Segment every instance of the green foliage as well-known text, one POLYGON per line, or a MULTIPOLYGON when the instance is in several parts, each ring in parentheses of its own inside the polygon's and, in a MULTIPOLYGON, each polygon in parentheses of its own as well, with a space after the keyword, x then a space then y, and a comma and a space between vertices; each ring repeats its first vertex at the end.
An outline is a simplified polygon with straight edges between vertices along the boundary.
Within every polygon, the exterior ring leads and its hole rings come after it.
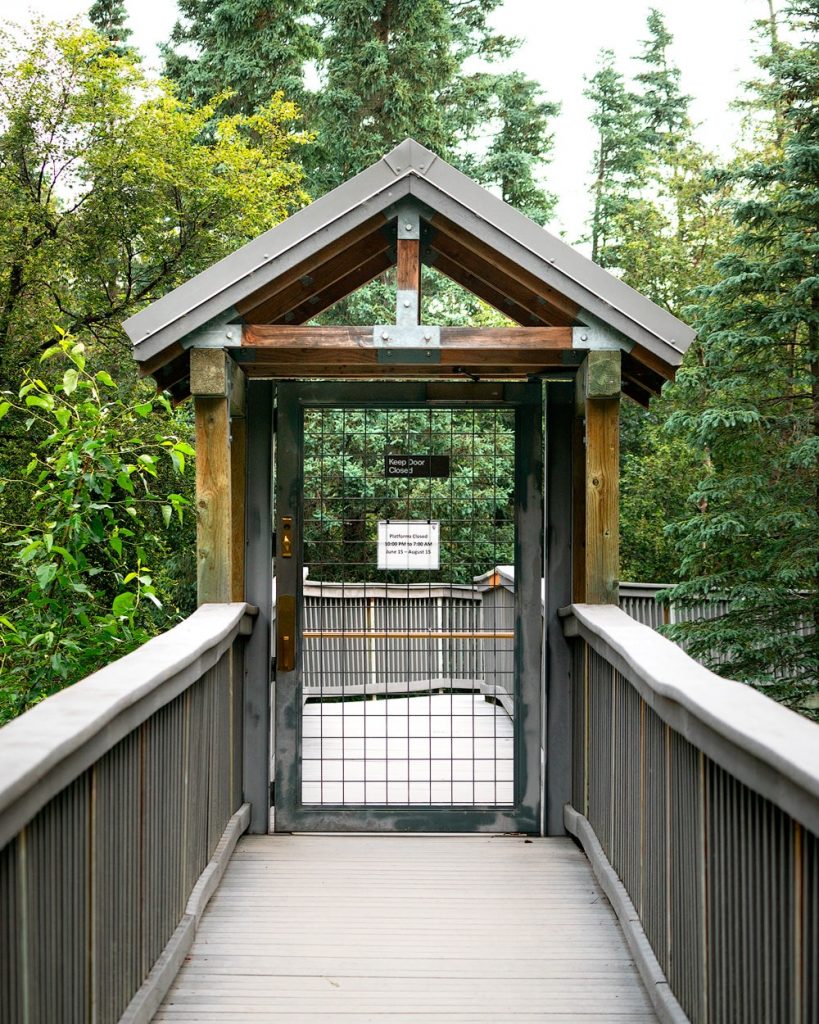
POLYGON ((319 57, 319 33, 313 17, 316 0, 179 0, 177 5, 182 18, 175 23, 169 42, 161 47, 167 76, 177 83, 180 95, 190 98, 197 106, 205 106, 227 88, 232 92, 223 105, 222 114, 251 114, 267 106, 274 95, 281 91, 289 100, 300 102, 305 100, 304 78, 305 64, 319 57))
POLYGON ((124 0, 95 0, 88 12, 90 22, 96 29, 108 42, 113 53, 124 56, 130 53, 131 49, 127 43, 128 38, 132 35, 132 31, 127 27, 127 12, 124 0))
POLYGON ((57 385, 27 372, 17 393, 3 392, 0 419, 18 422, 30 443, 19 477, 0 476, 0 498, 13 490, 26 495, 15 520, 9 519, 6 501, 0 525, 0 541, 10 555, 3 586, 6 599, 0 622, 0 722, 7 720, 43 698, 129 651, 173 622, 179 612, 174 603, 175 582, 166 568, 175 545, 193 543, 185 513, 189 503, 178 487, 194 449, 183 439, 184 431, 166 433, 180 425, 166 398, 152 398, 147 384, 135 398, 121 391, 111 374, 88 363, 84 346, 66 335, 41 358, 60 364, 57 385))
POLYGON ((734 167, 725 175, 742 190, 733 207, 735 234, 730 250, 717 264, 721 280, 700 292, 701 362, 691 362, 678 382, 686 403, 668 423, 708 455, 709 471, 694 493, 698 511, 674 527, 683 555, 683 579, 673 596, 682 602, 721 597, 729 603, 726 617, 674 635, 687 635, 692 651, 705 658, 722 651, 721 671, 753 682, 798 708, 816 708, 819 670, 819 464, 819 158, 819 3, 799 0, 787 8, 788 21, 799 42, 781 43, 761 63, 768 73, 785 128, 782 148, 769 145, 757 159, 734 167))
MULTIPOLYGON (((514 416, 508 412, 489 410, 321 410, 308 413, 305 420, 304 505, 305 564, 309 566, 311 578, 327 581, 372 581, 375 558, 378 520, 433 520, 441 523, 441 568, 424 579, 467 583, 496 565, 514 562, 514 416), (445 454, 451 457, 451 475, 444 479, 386 479, 383 459, 387 452, 402 454, 445 454)), ((388 582, 418 582, 418 573, 380 572, 376 576, 388 582)))
POLYGON ((488 67, 513 53, 517 42, 494 33, 488 20, 502 0, 303 0, 285 4, 277 0, 181 0, 181 18, 164 50, 166 72, 179 86, 181 93, 203 103, 226 87, 233 93, 225 109, 251 113, 278 90, 298 101, 317 142, 305 155, 309 192, 318 197, 370 165, 409 135, 460 166, 541 222, 550 216, 555 201, 539 181, 540 168, 546 163, 553 143, 547 124, 558 108, 544 99, 536 83, 517 72, 473 69, 477 60, 488 67), (305 71, 309 66, 321 84, 315 92, 304 88, 305 71))
POLYGON ((208 145, 201 144, 205 127, 211 123, 224 100, 197 109, 175 98, 167 88, 149 80, 129 56, 121 57, 95 32, 37 22, 26 36, 3 35, 0 68, 0 377, 8 387, 16 380, 19 367, 37 359, 41 350, 57 340, 54 323, 86 342, 95 340, 105 347, 113 364, 129 361, 122 320, 282 218, 305 200, 291 151, 306 138, 290 131, 296 110, 277 96, 251 116, 225 116, 208 145))
MULTIPOLYGON (((680 73, 668 54, 673 41, 660 14, 653 9, 648 16, 648 38, 644 43, 633 88, 628 87, 610 51, 603 51, 586 93, 593 105, 592 122, 597 132, 590 234, 594 259, 670 312, 680 315, 692 287, 714 280, 713 264, 727 239, 729 221, 723 207, 727 186, 714 187, 711 158, 696 144, 688 111, 689 98, 680 90, 680 73)), ((668 435, 661 427, 678 406, 678 390, 667 385, 661 398, 653 400, 650 414, 629 406, 623 409, 621 504, 621 576, 646 581, 676 579, 680 557, 664 529, 667 524, 689 515, 689 496, 703 463, 702 453, 681 438, 668 435)))

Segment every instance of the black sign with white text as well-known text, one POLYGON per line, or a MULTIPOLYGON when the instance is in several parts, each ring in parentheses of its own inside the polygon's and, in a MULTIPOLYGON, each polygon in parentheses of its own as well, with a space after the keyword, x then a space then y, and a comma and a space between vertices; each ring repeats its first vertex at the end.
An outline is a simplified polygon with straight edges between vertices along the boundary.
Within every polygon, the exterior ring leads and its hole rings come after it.
POLYGON ((450 474, 450 457, 445 455, 403 455, 387 454, 385 458, 385 474, 387 478, 404 478, 409 477, 432 478, 448 478, 450 474))

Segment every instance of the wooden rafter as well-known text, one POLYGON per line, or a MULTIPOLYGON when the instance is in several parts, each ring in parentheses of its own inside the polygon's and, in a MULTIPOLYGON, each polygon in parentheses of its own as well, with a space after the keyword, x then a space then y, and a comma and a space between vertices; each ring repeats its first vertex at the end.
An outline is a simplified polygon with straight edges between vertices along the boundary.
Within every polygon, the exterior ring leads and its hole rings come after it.
POLYGON ((490 305, 503 315, 522 326, 548 326, 547 322, 543 317, 534 315, 530 310, 515 302, 493 285, 484 281, 468 270, 441 253, 437 251, 432 267, 490 305))
POLYGON ((459 261, 467 265, 471 260, 479 259, 510 280, 516 282, 531 294, 544 300, 545 304, 561 312, 568 323, 574 322, 579 311, 578 305, 493 249, 491 245, 477 238, 439 214, 435 214, 431 219, 431 223, 436 232, 431 242, 433 248, 445 245, 439 234, 446 237, 459 245, 461 254, 459 261), (472 254, 471 259, 466 253, 472 254))
POLYGON ((377 233, 352 248, 335 256, 315 269, 312 273, 304 275, 267 299, 254 308, 246 311, 245 318, 253 322, 276 322, 303 304, 310 305, 310 300, 356 272, 361 266, 377 255, 386 253, 391 246, 387 236, 377 233))
POLYGON ((313 318, 390 268, 392 261, 389 251, 382 251, 372 256, 349 273, 322 290, 315 293, 307 300, 278 318, 277 322, 281 324, 286 323, 294 325, 300 325, 313 318))
POLYGON ((546 324, 551 325, 567 325, 573 322, 573 316, 505 273, 497 260, 491 262, 468 249, 460 243, 440 232, 435 235, 430 247, 435 256, 430 261, 433 266, 501 311, 526 325, 546 324))
POLYGON ((315 275, 319 267, 326 264, 335 257, 357 247, 363 241, 380 232, 385 226, 384 215, 376 214, 341 237, 335 239, 308 258, 281 272, 273 281, 257 290, 236 304, 239 313, 247 319, 253 319, 255 310, 263 303, 268 302, 285 288, 306 276, 315 275))

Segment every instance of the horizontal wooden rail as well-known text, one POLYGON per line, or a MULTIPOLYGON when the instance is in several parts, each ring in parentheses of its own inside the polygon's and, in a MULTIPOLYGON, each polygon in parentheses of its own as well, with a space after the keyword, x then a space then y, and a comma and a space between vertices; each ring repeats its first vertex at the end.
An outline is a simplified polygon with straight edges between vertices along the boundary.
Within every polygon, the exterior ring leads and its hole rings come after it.
POLYGON ((146 1021, 159 989, 173 979, 161 964, 177 961, 196 924, 185 917, 189 898, 202 874, 214 878, 248 819, 247 810, 237 817, 242 801, 243 650, 255 609, 239 604, 202 606, 187 620, 128 655, 48 699, 0 730, 0 1020, 115 1023, 127 1012, 129 1021, 146 1021))
POLYGON ((566 828, 583 841, 593 832, 592 860, 604 858, 601 873, 613 868, 628 895, 621 918, 637 949, 646 938, 674 994, 664 1001, 653 971, 644 973, 663 1020, 679 1020, 677 1002, 694 1024, 753 1024, 761 1020, 819 1021, 819 836, 819 727, 745 685, 718 677, 687 656, 679 647, 614 606, 575 605, 564 611, 566 635, 573 639, 573 806, 566 811, 566 828))
POLYGON ((427 639, 433 640, 444 639, 471 640, 514 639, 514 631, 480 632, 427 631, 383 631, 345 630, 308 630, 303 632, 303 638, 308 639, 427 639))

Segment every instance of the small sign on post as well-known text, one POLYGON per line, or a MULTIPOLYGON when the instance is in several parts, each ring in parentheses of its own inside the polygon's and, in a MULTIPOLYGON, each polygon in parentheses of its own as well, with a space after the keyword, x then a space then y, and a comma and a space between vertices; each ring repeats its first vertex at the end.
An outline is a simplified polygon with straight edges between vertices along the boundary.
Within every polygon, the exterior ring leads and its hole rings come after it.
POLYGON ((390 478, 448 478, 450 474, 450 457, 446 455, 408 455, 386 454, 385 459, 385 477, 390 478))
POLYGON ((378 521, 378 569, 397 570, 437 570, 440 566, 440 522, 423 520, 421 521, 378 521))

